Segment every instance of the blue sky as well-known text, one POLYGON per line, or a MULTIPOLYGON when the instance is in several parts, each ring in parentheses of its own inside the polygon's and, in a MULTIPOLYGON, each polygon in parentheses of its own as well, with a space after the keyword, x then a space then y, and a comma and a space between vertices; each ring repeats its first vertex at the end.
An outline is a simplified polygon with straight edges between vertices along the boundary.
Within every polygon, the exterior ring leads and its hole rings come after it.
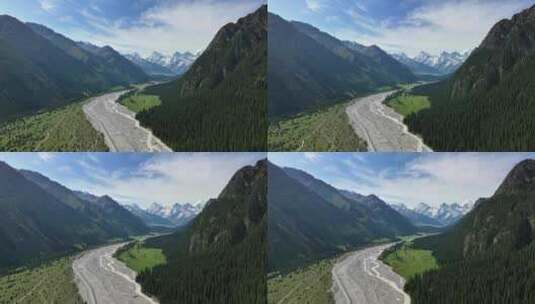
POLYGON ((135 203, 146 208, 154 201, 164 205, 170 205, 176 203, 203 203, 209 199, 217 197, 234 173, 243 166, 253 164, 258 160, 266 157, 266 153, 163 153, 159 154, 141 153, 0 153, 0 160, 4 161, 16 168, 36 171, 66 186, 71 189, 89 192, 99 196, 107 194, 119 202, 125 204, 135 203))
POLYGON ((341 39, 354 41, 367 45, 375 44, 391 52, 405 52, 410 55, 415 55, 421 51, 438 54, 442 51, 461 51, 474 48, 479 44, 493 25, 498 21, 504 18, 510 18, 513 14, 534 4, 534 0, 349 0, 269 0, 269 10, 289 20, 295 20, 309 23, 341 39))
POLYGON ((351 190, 365 195, 374 194, 391 203, 403 203, 412 207, 421 202, 434 206, 444 203, 462 203, 476 200, 481 197, 487 197, 493 194, 512 167, 520 161, 527 158, 535 158, 535 154, 523 153, 345 153, 269 153, 268 157, 270 161, 280 166, 301 169, 330 184, 340 189, 351 190))
POLYGON ((23 21, 29 21, 43 24, 75 40, 88 41, 101 46, 110 45, 122 52, 130 53, 136 51, 144 55, 148 55, 155 50, 165 54, 171 54, 177 51, 187 51, 196 52, 205 48, 220 27, 229 22, 234 22, 239 18, 253 11, 263 4, 265 0, 111 0, 25 0, 23 1, 0 1, 0 14, 9 14, 23 21))

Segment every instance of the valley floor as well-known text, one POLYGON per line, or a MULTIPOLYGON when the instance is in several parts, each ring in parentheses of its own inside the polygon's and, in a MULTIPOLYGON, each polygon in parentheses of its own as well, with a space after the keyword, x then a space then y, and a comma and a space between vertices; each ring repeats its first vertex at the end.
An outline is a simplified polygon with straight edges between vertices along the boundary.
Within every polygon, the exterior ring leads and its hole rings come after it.
POLYGON ((91 101, 84 105, 83 109, 86 116, 93 127, 104 135, 106 144, 112 152, 172 152, 172 150, 154 135, 150 130, 143 128, 135 117, 135 113, 117 102, 121 95, 125 94, 126 90, 107 94, 93 98, 91 101))
POLYGON ((45 263, 38 266, 20 270, 4 276, 0 277, 0 303, 36 304, 47 303, 61 303, 80 304, 84 303, 78 292, 77 288, 73 281, 73 274, 72 267, 73 257, 66 257, 45 263))
POLYGON ((75 281, 82 297, 87 304, 95 304, 99 303, 118 304, 122 303, 137 304, 155 304, 159 303, 141 292, 141 286, 135 281, 136 273, 130 269, 123 263, 115 259, 112 255, 120 248, 126 244, 122 243, 103 247, 86 252, 79 256, 74 262, 72 266, 75 276, 75 281))
POLYGON ((325 109, 309 113, 304 113, 292 118, 276 122, 271 124, 268 131, 268 146, 270 151, 349 151, 353 152, 360 151, 366 151, 366 143, 356 135, 351 126, 347 115, 345 112, 346 103, 331 106, 325 109))
POLYGON ((326 259, 298 270, 268 279, 268 304, 298 304, 302 303, 315 304, 334 304, 334 300, 330 291, 332 286, 331 271, 334 264, 334 259, 326 259))
POLYGON ((371 95, 366 97, 355 99, 346 109, 351 125, 358 136, 366 141, 369 152, 388 152, 392 151, 423 152, 432 152, 431 148, 425 145, 421 139, 416 135, 409 132, 407 127, 403 122, 403 116, 384 104, 385 99, 396 91, 390 91, 371 95))
POLYGON ((410 304, 410 298, 403 290, 405 280, 380 261, 379 257, 384 250, 393 245, 388 244, 360 250, 347 254, 336 263, 332 270, 334 299, 337 304, 356 303, 379 304, 388 304, 397 303, 410 304))
POLYGON ((86 118, 82 109, 84 102, 77 102, 61 108, 23 117, 6 123, 0 126, 0 149, 3 151, 22 151, 26 152, 33 151, 109 151, 102 135, 94 129, 86 118))

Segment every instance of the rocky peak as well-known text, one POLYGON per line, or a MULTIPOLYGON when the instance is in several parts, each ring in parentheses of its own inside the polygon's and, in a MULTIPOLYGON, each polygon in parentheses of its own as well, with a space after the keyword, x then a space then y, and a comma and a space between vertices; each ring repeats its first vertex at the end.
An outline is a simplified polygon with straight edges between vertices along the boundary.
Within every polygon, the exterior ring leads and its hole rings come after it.
POLYGON ((114 199, 107 195, 104 195, 98 199, 96 203, 102 205, 100 206, 109 207, 113 207, 113 208, 121 206, 114 200, 114 199))
POLYGON ((386 203, 377 196, 375 194, 371 194, 371 195, 366 196, 367 201, 373 204, 386 205, 386 203))
POLYGON ((243 194, 253 190, 252 187, 257 180, 263 178, 266 172, 267 162, 264 160, 259 162, 254 166, 248 166, 241 169, 237 172, 234 175, 218 197, 219 200, 224 199, 229 199, 234 198, 236 194, 242 196, 243 194))
POLYGON ((521 12, 515 15, 510 19, 504 19, 495 24, 484 40, 481 45, 482 48, 494 50, 497 49, 501 49, 508 47, 515 49, 523 49, 525 52, 527 47, 532 50, 535 45, 535 6, 532 7, 521 12))
POLYGON ((424 51, 422 51, 413 59, 418 60, 426 60, 434 56, 432 56, 432 55, 424 51))
POLYGON ((169 64, 170 58, 156 51, 154 51, 150 56, 146 58, 147 61, 164 66, 165 66, 169 64))
POLYGON ((498 189, 494 195, 505 194, 514 194, 519 192, 535 190, 535 159, 528 159, 521 162, 514 167, 507 176, 498 189))
POLYGON ((265 5, 256 11, 240 19, 235 23, 230 23, 222 27, 217 33, 207 48, 188 70, 180 81, 180 96, 186 96, 192 94, 200 88, 210 89, 217 86, 238 68, 243 58, 250 56, 256 49, 261 47, 267 40, 267 9, 265 5))
POLYGON ((0 32, 8 31, 12 29, 24 29, 25 27, 23 23, 17 19, 9 15, 0 15, 0 32))
POLYGON ((512 19, 513 23, 534 23, 535 21, 535 5, 534 5, 529 8, 525 10, 518 14, 514 15, 512 19))
POLYGON ((192 225, 192 233, 189 246, 190 252, 200 252, 212 247, 241 242, 252 229, 257 229, 263 220, 267 209, 267 160, 261 160, 254 166, 246 166, 239 170, 235 173, 217 199, 210 200, 203 210, 194 221, 192 225))
POLYGON ((129 57, 136 60, 142 60, 142 57, 138 54, 140 53, 135 52, 131 54, 126 55, 129 57))
POLYGON ((15 176, 19 176, 20 175, 18 171, 6 163, 2 161, 0 161, 0 173, 2 173, 1 177, 5 176, 9 179, 15 176))
POLYGON ((98 50, 97 55, 105 57, 118 56, 120 56, 120 54, 115 51, 111 46, 107 45, 104 46, 98 50))

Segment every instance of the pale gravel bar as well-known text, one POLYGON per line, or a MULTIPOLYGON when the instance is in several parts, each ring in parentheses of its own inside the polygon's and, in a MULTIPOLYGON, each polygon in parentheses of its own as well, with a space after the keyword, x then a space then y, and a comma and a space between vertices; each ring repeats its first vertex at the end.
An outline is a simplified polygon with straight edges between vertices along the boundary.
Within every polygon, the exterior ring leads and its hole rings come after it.
POLYGON ((95 129, 104 135, 105 141, 111 152, 172 152, 172 150, 153 134, 150 130, 143 128, 135 118, 136 114, 117 102, 121 95, 129 91, 122 91, 107 94, 93 98, 88 103, 83 106, 83 111, 90 122, 95 129))
POLYGON ((90 304, 158 304, 157 301, 145 295, 141 291, 141 286, 135 282, 136 273, 130 269, 123 263, 113 258, 114 252, 126 243, 103 247, 86 252, 81 255, 74 261, 72 266, 75 277, 75 282, 84 301, 90 304))
POLYGON ((335 264, 332 271, 333 284, 332 288, 336 304, 392 304, 396 303, 405 304, 410 304, 410 297, 402 290, 406 280, 391 270, 391 268, 381 262, 378 258, 383 251, 394 244, 387 244, 356 251, 346 255, 335 264))
POLYGON ((351 124, 356 134, 367 142, 368 146, 368 151, 373 152, 432 152, 432 149, 425 145, 421 138, 409 132, 407 126, 403 124, 403 116, 384 104, 385 99, 397 91, 390 91, 356 99, 346 108, 346 112, 349 118, 351 124))

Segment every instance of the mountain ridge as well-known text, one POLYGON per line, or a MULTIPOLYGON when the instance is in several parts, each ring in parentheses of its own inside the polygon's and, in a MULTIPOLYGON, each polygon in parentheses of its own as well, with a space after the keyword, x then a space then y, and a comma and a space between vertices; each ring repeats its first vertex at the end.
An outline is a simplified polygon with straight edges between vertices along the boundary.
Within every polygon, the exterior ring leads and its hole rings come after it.
POLYGON ((317 107, 371 92, 381 87, 398 84, 402 82, 412 82, 417 79, 406 67, 375 47, 367 47, 342 41, 306 23, 286 20, 275 14, 269 12, 268 19, 270 31, 270 37, 268 45, 269 112, 270 119, 292 115, 317 107))
POLYGON ((170 56, 164 55, 156 51, 154 51, 150 56, 143 57, 137 53, 127 54, 123 55, 128 59, 143 69, 147 74, 152 75, 177 76, 186 73, 196 59, 200 56, 201 52, 194 54, 187 52, 182 53, 176 52, 170 56))
POLYGON ((125 238, 131 235, 138 235, 148 232, 144 224, 136 217, 131 214, 117 202, 107 195, 100 197, 92 195, 87 193, 83 196, 76 191, 71 190, 57 182, 52 180, 38 172, 26 170, 18 171, 28 180, 37 185, 45 191, 53 196, 59 201, 72 208, 78 211, 104 230, 112 237, 120 237, 125 238))
POLYGON ((0 268, 16 267, 33 260, 45 259, 54 256, 75 252, 90 246, 102 244, 113 238, 126 237, 134 233, 147 233, 147 228, 142 222, 130 214, 125 217, 120 217, 106 213, 104 217, 106 221, 101 221, 92 216, 97 212, 104 213, 101 207, 79 201, 68 189, 42 176, 29 171, 19 171, 0 160, 0 240, 4 245, 0 247, 0 268))
POLYGON ((267 102, 266 62, 267 54, 267 6, 263 5, 255 11, 241 18, 236 22, 225 25, 216 33, 209 45, 183 76, 168 83, 147 88, 145 93, 159 96, 162 101, 161 105, 139 113, 137 117, 143 125, 149 128, 172 149, 183 151, 265 151, 267 143, 267 122, 266 118, 267 102))
POLYGON ((6 120, 41 110, 58 107, 119 85, 126 85, 132 82, 141 82, 147 79, 146 73, 125 59, 112 52, 99 56, 91 54, 79 47, 71 40, 42 25, 26 23, 7 15, 1 15, 0 21, 0 68, 3 72, 0 76, 0 85, 3 89, 0 95, 0 104, 3 108, 0 120, 6 120))
POLYGON ((287 271, 314 261, 318 259, 333 256, 339 253, 371 243, 375 240, 388 238, 393 239, 400 235, 415 233, 416 229, 408 220, 381 200, 375 196, 364 196, 337 189, 301 170, 289 168, 280 168, 272 163, 268 163, 269 179, 268 204, 269 212, 269 271, 287 271))
POLYGON ((450 79, 437 83, 419 87, 413 90, 414 94, 428 96, 431 102, 431 107, 406 118, 406 122, 412 132, 420 134, 429 145, 436 150, 449 151, 532 151, 535 146, 535 137, 529 130, 535 129, 535 121, 533 117, 535 106, 533 102, 535 82, 531 76, 535 65, 535 37, 533 33, 535 28, 535 5, 516 14, 510 19, 505 19, 495 24, 482 42, 471 54, 465 62, 450 79))
POLYGON ((145 241, 149 248, 161 248, 167 259, 167 263, 147 271, 141 272, 136 279, 142 286, 145 293, 156 296, 161 304, 173 304, 178 297, 183 303, 243 303, 262 304, 267 303, 266 266, 267 194, 267 176, 266 159, 237 170, 217 197, 211 200, 197 217, 185 228, 173 234, 145 241), (209 292, 198 292, 199 288, 211 290, 209 292))
POLYGON ((194 206, 190 203, 186 203, 182 204, 176 203, 171 206, 167 206, 165 207, 157 203, 152 203, 145 211, 151 214, 159 216, 168 220, 177 226, 182 226, 187 224, 194 218, 202 211, 202 206, 194 206))
POLYGON ((478 200, 474 209, 465 216, 455 225, 442 234, 425 237, 414 241, 415 248, 432 250, 440 265, 438 269, 424 273, 409 280, 405 288, 416 303, 484 303, 488 302, 505 303, 530 303, 535 297, 534 290, 530 287, 533 280, 532 274, 535 269, 535 246, 533 230, 535 226, 535 188, 533 184, 535 177, 535 160, 529 159, 519 163, 511 169, 496 191, 491 197, 478 200))
POLYGON ((528 200, 535 196, 535 188, 533 184, 535 177, 535 160, 527 159, 517 164, 507 175, 494 194, 488 198, 480 199, 474 209, 465 216, 447 232, 441 235, 422 240, 423 246, 435 247, 439 257, 445 260, 451 259, 468 258, 482 254, 519 249, 519 243, 531 242, 532 236, 531 232, 532 221, 535 225, 535 205, 528 200), (524 235, 523 227, 529 227, 524 235))
POLYGON ((443 51, 438 55, 432 55, 423 51, 421 51, 417 56, 411 57, 402 52, 400 53, 392 53, 391 56, 411 69, 412 73, 423 75, 435 75, 439 76, 451 74, 457 71, 457 70, 470 55, 471 51, 461 52, 456 51, 450 52, 443 51))

